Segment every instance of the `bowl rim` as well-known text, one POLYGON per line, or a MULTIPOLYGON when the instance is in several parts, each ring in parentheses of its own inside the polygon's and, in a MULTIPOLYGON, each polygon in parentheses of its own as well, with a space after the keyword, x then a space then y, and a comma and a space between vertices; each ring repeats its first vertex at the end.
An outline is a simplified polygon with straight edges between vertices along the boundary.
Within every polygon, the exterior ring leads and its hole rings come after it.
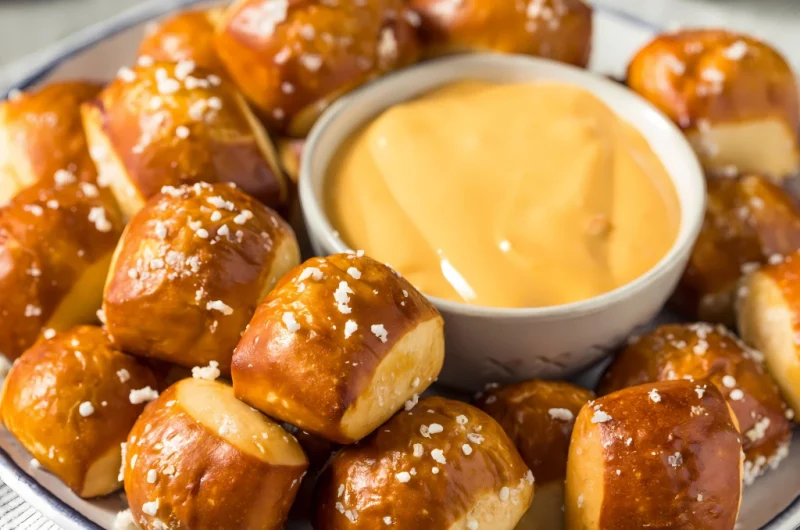
MULTIPOLYGON (((657 108, 641 96, 619 83, 592 71, 546 59, 530 56, 481 52, 434 59, 403 69, 367 83, 335 101, 320 117, 308 134, 301 158, 298 186, 301 207, 311 240, 322 241, 321 246, 335 253, 354 251, 340 237, 328 218, 320 198, 315 192, 310 168, 315 149, 330 127, 347 109, 369 94, 402 81, 404 77, 420 75, 420 71, 433 71, 452 63, 462 63, 465 72, 469 72, 469 67, 486 62, 506 63, 507 67, 524 69, 545 68, 551 71, 562 69, 573 78, 580 77, 588 82, 579 85, 607 103, 607 99, 587 85, 599 84, 602 88, 644 107, 658 126, 675 139, 675 151, 692 170, 686 177, 700 198, 694 211, 687 211, 681 204, 681 223, 673 244, 664 256, 646 272, 628 283, 602 294, 583 300, 558 305, 538 307, 508 308, 477 305, 454 301, 422 293, 444 313, 456 315, 510 319, 528 319, 547 320, 593 313, 641 293, 655 281, 681 266, 693 247, 701 229, 706 209, 706 187, 705 176, 696 154, 679 128, 657 108)), ((677 187, 673 174, 668 172, 672 183, 677 187)), ((633 124, 639 131, 643 130, 639 124, 633 124)), ((388 103, 383 109, 389 108, 393 103, 388 103)), ((327 178, 324 173, 319 179, 327 178)))

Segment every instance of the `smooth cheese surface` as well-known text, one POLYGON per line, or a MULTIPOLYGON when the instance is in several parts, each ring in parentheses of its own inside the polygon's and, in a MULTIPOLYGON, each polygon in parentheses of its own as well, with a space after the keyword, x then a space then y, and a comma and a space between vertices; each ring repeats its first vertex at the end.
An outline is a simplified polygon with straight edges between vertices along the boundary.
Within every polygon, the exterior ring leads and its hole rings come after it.
POLYGON ((418 99, 391 107, 346 141, 329 166, 326 206, 332 222, 347 244, 393 266, 426 294, 476 305, 500 307, 536 307, 557 305, 591 298, 632 281, 654 266, 668 251, 677 236, 680 219, 678 199, 669 175, 642 135, 589 92, 577 86, 552 82, 495 85, 469 81, 448 85, 418 99))

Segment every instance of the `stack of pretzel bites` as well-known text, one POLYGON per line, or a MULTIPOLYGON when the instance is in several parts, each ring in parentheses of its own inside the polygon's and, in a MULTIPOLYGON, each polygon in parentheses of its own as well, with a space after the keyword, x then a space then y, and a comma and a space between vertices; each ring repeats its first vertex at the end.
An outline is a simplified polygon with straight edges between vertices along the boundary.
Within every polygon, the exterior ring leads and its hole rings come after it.
POLYGON ((296 176, 305 135, 330 102, 366 82, 431 56, 479 50, 536 55, 585 68, 591 55, 592 9, 580 0, 241 0, 228 7, 180 13, 158 24, 146 35, 137 58, 105 86, 79 81, 53 84, 16 95, 0 106, 0 351, 12 364, 3 388, 0 419, 36 462, 85 499, 124 489, 130 506, 117 523, 147 530, 262 530, 283 528, 289 517, 305 519, 317 530, 513 530, 615 530, 649 528, 734 530, 744 486, 786 457, 800 393, 800 209, 782 186, 798 169, 798 96, 792 71, 770 46, 747 36, 714 29, 660 34, 630 64, 627 83, 682 127, 708 171, 709 203, 706 222, 673 303, 689 318, 713 321, 667 326, 632 340, 609 367, 595 393, 566 382, 532 380, 501 387, 490 385, 472 403, 422 395, 436 380, 445 358, 444 323, 434 304, 391 268, 357 251, 302 260, 289 215, 296 207, 296 176))

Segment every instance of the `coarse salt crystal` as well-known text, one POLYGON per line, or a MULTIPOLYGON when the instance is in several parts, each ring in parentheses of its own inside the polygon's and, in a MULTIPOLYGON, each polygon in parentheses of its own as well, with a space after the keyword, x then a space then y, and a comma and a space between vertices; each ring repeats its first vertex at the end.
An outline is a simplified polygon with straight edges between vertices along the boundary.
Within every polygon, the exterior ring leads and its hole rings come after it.
POLYGON ((223 315, 227 316, 231 315, 235 310, 220 300, 215 300, 213 301, 207 302, 206 306, 206 310, 213 310, 221 312, 223 315))
POLYGON ((233 220, 235 224, 241 225, 245 224, 247 220, 252 219, 254 214, 249 210, 244 210, 238 214, 233 220))
POLYGON ((570 410, 563 408, 552 408, 548 410, 548 414, 554 419, 562 421, 572 421, 574 418, 574 414, 570 410))
POLYGON ((371 326, 371 330, 374 335, 380 339, 382 343, 386 343, 388 340, 388 333, 383 324, 377 324, 371 326))
POLYGON ((154 400, 158 398, 159 394, 156 390, 154 390, 149 386, 139 389, 131 390, 129 394, 129 401, 134 405, 143 403, 154 400))
POLYGON ((192 367, 192 376, 194 379, 215 380, 220 377, 221 373, 219 369, 219 362, 211 360, 208 366, 203 367, 199 366, 192 367))
POLYGON ((158 510, 159 505, 159 501, 157 498, 155 501, 147 502, 142 505, 142 511, 146 514, 151 516, 155 516, 158 510))
POLYGON ((352 320, 348 320, 345 324, 344 331, 344 335, 346 339, 350 337, 358 328, 358 326, 356 322, 352 320))
POLYGON ((67 170, 63 169, 58 169, 54 174, 54 180, 57 187, 65 186, 76 182, 76 176, 71 172, 67 170))
POLYGON ((609 421, 613 418, 605 412, 601 410, 596 410, 592 418, 591 419, 591 423, 604 423, 609 421))
POLYGON ((670 466, 674 467, 678 467, 682 465, 683 463, 682 455, 678 452, 677 452, 673 455, 669 455, 668 458, 668 462, 670 466))
POLYGON ((435 449, 431 451, 431 455, 433 459, 437 462, 441 464, 445 464, 446 462, 446 458, 444 455, 443 450, 439 449, 435 449))
POLYGON ((93 406, 90 402, 86 401, 87 402, 82 402, 79 406, 79 414, 83 417, 87 417, 93 414, 95 410, 93 406))
POLYGON ((112 229, 112 225, 106 216, 106 212, 105 208, 101 207, 93 207, 90 211, 88 216, 88 220, 94 223, 97 230, 101 232, 108 232, 112 229))
POLYGON ((296 321, 294 313, 290 312, 284 312, 282 316, 282 320, 285 325, 290 332, 295 332, 300 329, 300 325, 296 321))

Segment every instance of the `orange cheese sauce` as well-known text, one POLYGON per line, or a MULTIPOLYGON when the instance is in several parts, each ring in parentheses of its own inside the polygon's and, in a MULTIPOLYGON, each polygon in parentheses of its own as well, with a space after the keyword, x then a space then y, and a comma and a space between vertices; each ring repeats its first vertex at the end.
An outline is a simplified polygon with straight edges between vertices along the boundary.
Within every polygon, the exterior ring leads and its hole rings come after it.
POLYGON ((510 308, 552 306, 587 299, 622 286, 648 271, 667 253, 677 235, 681 215, 677 195, 668 174, 642 135, 592 94, 576 86, 552 82, 498 85, 463 81, 440 89, 419 98, 387 109, 345 143, 329 165, 325 205, 333 225, 347 244, 391 265, 426 294, 470 304, 510 308))

